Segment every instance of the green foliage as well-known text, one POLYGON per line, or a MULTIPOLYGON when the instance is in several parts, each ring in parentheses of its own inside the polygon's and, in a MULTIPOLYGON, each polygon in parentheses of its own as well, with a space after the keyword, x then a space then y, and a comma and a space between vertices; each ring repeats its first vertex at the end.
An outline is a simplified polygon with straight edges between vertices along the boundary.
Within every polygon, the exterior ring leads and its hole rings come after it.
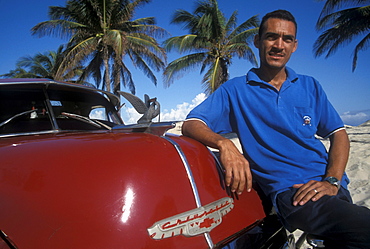
POLYGON ((362 50, 366 50, 370 44, 370 9, 369 0, 327 0, 324 6, 316 26, 318 30, 323 30, 323 32, 316 41, 314 45, 314 52, 316 57, 326 53, 326 57, 328 57, 336 52, 340 46, 348 45, 354 39, 359 36, 360 40, 355 47, 353 55, 352 70, 353 72, 356 68, 357 64, 358 52, 362 50), (352 5, 358 6, 347 9, 342 8, 352 5))
POLYGON ((229 79, 228 69, 232 62, 232 58, 235 57, 242 59, 246 59, 254 65, 258 65, 255 56, 249 44, 251 43, 254 36, 258 31, 259 20, 255 15, 238 26, 237 23, 237 12, 235 11, 228 20, 224 15, 219 8, 216 0, 207 0, 198 2, 195 10, 191 13, 184 10, 177 10, 173 16, 172 23, 177 24, 182 24, 184 28, 188 30, 189 34, 170 38, 164 42, 164 46, 167 51, 175 50, 186 55, 169 63, 164 72, 165 83, 167 87, 176 79, 180 78, 187 72, 195 68, 200 66, 200 72, 205 74, 202 81, 205 87, 206 93, 211 93, 229 79))
MULTIPOLYGON (((42 78, 55 79, 58 70, 64 57, 63 46, 60 46, 57 51, 50 51, 42 53, 38 53, 33 56, 25 56, 20 58, 17 62, 15 70, 12 70, 7 74, 0 75, 0 77, 11 78, 42 78)), ((65 71, 63 75, 60 78, 60 80, 70 80, 81 75, 82 65, 78 63, 75 67, 68 71, 65 71)))
POLYGON ((157 81, 153 71, 158 71, 164 68, 166 56, 165 51, 160 47, 155 38, 160 38, 166 34, 165 30, 156 26, 154 18, 150 17, 133 20, 135 9, 151 1, 149 0, 69 0, 64 7, 51 6, 49 10, 50 20, 38 24, 31 29, 34 35, 44 36, 51 35, 69 39, 67 46, 67 51, 56 74, 56 79, 60 78, 65 72, 70 70, 80 63, 87 65, 78 81, 83 81, 90 76, 94 78, 98 88, 103 80, 102 89, 115 92, 120 90, 121 83, 135 94, 135 87, 131 72, 123 59, 127 55, 133 65, 142 70, 156 85, 157 81))
POLYGON ((34 74, 29 72, 25 69, 17 67, 16 69, 10 71, 9 73, 0 75, 0 77, 5 78, 39 78, 34 76, 36 75, 34 74))

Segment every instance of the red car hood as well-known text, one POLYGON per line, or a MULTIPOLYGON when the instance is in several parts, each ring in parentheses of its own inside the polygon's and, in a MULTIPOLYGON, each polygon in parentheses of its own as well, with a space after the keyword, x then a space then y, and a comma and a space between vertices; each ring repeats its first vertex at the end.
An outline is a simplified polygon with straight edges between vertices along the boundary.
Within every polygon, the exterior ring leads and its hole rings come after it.
MULTIPOLYGON (((34 136, 24 136, 0 139, 0 194, 1 198, 0 209, 0 230, 4 231, 18 248, 155 248, 208 248, 204 235, 189 237, 170 233, 169 238, 157 239, 148 230, 157 222, 197 208, 192 188, 183 161, 173 143, 162 137, 144 133, 125 133, 118 131, 104 132, 63 133, 34 136)), ((168 138, 180 146, 189 164, 197 186, 202 206, 229 196, 222 186, 222 177, 216 167, 214 158, 204 146, 190 138, 173 136, 168 138)), ((209 233, 214 244, 264 217, 262 206, 256 192, 242 194, 239 198, 233 198, 233 209, 222 217, 219 224, 209 233)), ((177 222, 175 226, 187 222, 182 220, 177 222)))

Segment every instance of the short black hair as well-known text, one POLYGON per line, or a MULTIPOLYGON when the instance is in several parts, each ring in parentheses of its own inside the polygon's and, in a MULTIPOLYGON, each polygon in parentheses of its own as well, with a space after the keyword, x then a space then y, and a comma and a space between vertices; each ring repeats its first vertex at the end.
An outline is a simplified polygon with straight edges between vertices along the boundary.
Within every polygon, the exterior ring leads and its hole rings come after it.
POLYGON ((289 11, 285 10, 275 10, 275 11, 268 13, 263 17, 259 28, 259 36, 260 38, 263 32, 264 26, 264 25, 268 19, 273 18, 275 18, 293 22, 295 26, 296 30, 296 34, 297 32, 297 24, 295 18, 289 11))

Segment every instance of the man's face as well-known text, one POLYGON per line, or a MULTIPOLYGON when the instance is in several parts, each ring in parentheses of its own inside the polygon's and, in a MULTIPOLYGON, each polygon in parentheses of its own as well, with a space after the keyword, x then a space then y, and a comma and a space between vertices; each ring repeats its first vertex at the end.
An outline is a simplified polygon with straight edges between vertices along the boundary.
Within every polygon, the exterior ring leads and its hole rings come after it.
POLYGON ((275 18, 270 18, 265 22, 264 26, 264 30, 260 38, 257 34, 254 41, 255 46, 259 49, 259 53, 261 64, 261 68, 270 69, 280 69, 284 68, 286 64, 289 60, 292 53, 296 50, 297 46, 296 33, 296 28, 293 22, 288 21, 275 18))

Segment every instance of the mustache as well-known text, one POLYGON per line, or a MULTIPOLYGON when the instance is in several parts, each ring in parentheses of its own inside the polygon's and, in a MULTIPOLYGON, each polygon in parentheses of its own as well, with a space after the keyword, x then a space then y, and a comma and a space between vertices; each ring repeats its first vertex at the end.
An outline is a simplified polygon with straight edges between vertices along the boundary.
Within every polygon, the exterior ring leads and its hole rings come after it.
POLYGON ((284 53, 282 49, 280 49, 273 48, 267 53, 270 55, 284 56, 286 55, 285 51, 284 53))

